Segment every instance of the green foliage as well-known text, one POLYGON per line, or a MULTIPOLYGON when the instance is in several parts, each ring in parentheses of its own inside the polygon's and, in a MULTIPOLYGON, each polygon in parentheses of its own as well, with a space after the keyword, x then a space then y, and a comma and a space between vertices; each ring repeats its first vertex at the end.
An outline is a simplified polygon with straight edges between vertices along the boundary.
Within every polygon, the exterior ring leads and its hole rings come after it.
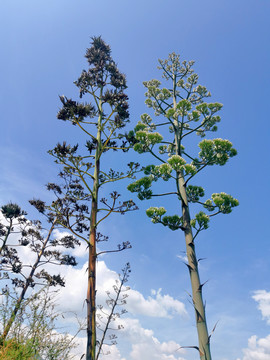
POLYGON ((158 132, 153 133, 149 133, 145 131, 138 131, 136 134, 136 139, 140 141, 143 144, 149 147, 149 145, 154 145, 161 142, 163 138, 158 132))
POLYGON ((168 181, 169 180, 171 176, 172 168, 169 164, 165 163, 162 164, 157 166, 153 165, 146 166, 144 169, 144 173, 147 175, 152 175, 149 177, 153 180, 151 181, 156 181, 160 178, 164 180, 164 181, 168 181))
POLYGON ((21 343, 17 341, 15 340, 17 339, 10 339, 6 341, 0 346, 0 360, 33 360, 34 358, 34 351, 32 345, 32 341, 26 341, 26 343, 21 343))
MULTIPOLYGON (((20 308, 18 315, 13 323, 7 339, 0 348, 0 359, 7 360, 32 360, 41 358, 48 360, 70 360, 74 357, 69 352, 77 346, 74 339, 71 335, 57 333, 56 320, 63 315, 57 312, 56 308, 57 292, 50 292, 47 286, 27 299, 20 308)), ((16 302, 16 291, 8 292, 1 298, 0 305, 0 334, 5 326, 6 321, 10 316, 13 308, 16 302)))

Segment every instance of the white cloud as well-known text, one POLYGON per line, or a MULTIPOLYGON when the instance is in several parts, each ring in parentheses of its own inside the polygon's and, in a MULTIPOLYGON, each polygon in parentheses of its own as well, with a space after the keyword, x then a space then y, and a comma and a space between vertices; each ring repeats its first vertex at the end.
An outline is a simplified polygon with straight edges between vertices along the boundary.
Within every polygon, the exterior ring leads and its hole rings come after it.
POLYGON ((152 290, 152 295, 146 298, 139 292, 135 290, 130 290, 129 295, 127 307, 128 311, 134 314, 137 314, 154 317, 165 317, 170 318, 174 314, 182 316, 187 316, 187 312, 183 303, 173 298, 169 295, 162 295, 161 293, 162 289, 157 290, 159 291, 152 290))
MULTIPOLYGON (((119 319, 119 324, 123 325, 124 329, 119 332, 119 343, 125 343, 125 346, 130 348, 130 354, 126 357, 131 360, 135 359, 148 360, 150 353, 153 360, 184 360, 180 356, 184 351, 180 349, 180 345, 172 341, 166 342, 161 342, 155 337, 153 329, 146 329, 142 327, 138 319, 124 318, 119 319)), ((158 291, 152 290, 151 295, 146 298, 138 291, 130 289, 126 307, 129 313, 135 316, 142 315, 154 317, 170 317, 174 314, 186 316, 186 312, 184 304, 167 294, 163 295, 160 288, 158 291)), ((61 290, 59 297, 59 304, 61 304, 61 311, 75 311, 81 318, 85 318, 86 309, 83 305, 86 293, 87 279, 87 263, 80 269, 68 267, 63 268, 66 281, 66 287, 61 290)), ((99 261, 97 265, 97 303, 105 305, 107 297, 106 292, 112 288, 118 278, 118 274, 107 267, 105 261, 99 261)), ((110 360, 125 360, 116 345, 103 348, 110 351, 110 360)), ((70 313, 70 317, 65 316, 65 325, 68 321, 73 328, 76 322, 75 318, 70 313)), ((81 337, 79 350, 75 352, 82 354, 85 347, 85 341, 81 337)), ((109 357, 104 356, 104 360, 109 357)))
POLYGON ((257 303, 258 301, 258 309, 261 311, 263 319, 265 319, 269 325, 270 323, 270 292, 268 292, 265 290, 259 290, 255 291, 253 296, 252 297, 257 303))
MULTIPOLYGON (((183 303, 167 294, 162 294, 162 290, 152 290, 152 296, 144 297, 143 294, 136 290, 130 289, 128 293, 127 310, 134 315, 143 315, 152 317, 169 318, 174 315, 187 316, 187 312, 183 303)), ((63 266, 59 267, 51 264, 46 264, 46 271, 53 273, 60 273, 65 279, 66 284, 60 293, 62 311, 74 311, 78 313, 82 313, 83 304, 85 299, 87 286, 87 262, 81 268, 68 266, 63 266)), ((104 261, 97 262, 97 303, 101 304, 105 304, 107 298, 106 291, 112 291, 115 281, 119 278, 117 272, 108 269, 104 261)), ((18 247, 18 252, 23 263, 34 263, 36 259, 36 254, 32 252, 28 246, 24 247, 18 247)), ((75 256, 83 258, 85 255, 85 243, 75 249, 69 251, 75 256)), ((68 231, 60 231, 56 228, 53 232, 54 238, 70 235, 68 231)), ((10 244, 16 244, 18 240, 18 234, 13 234, 10 239, 10 244)))
MULTIPOLYGON (((248 347, 243 350, 243 358, 236 360, 270 360, 270 334, 263 338, 259 338, 255 335, 251 336, 248 340, 248 347)), ((257 290, 252 297, 258 304, 258 308, 261 312, 263 318, 270 324, 270 293, 265 290, 257 290)))
MULTIPOLYGON (((187 316, 187 312, 183 303, 167 294, 163 295, 160 288, 158 291, 152 290, 152 295, 146 298, 138 291, 131 289, 128 292, 129 298, 128 296, 126 308, 128 312, 134 315, 142 315, 154 317, 165 317, 169 318, 173 315, 187 316)), ((80 313, 82 309, 83 303, 86 295, 87 277, 87 263, 85 263, 82 268, 63 267, 61 274, 62 273, 66 281, 66 286, 61 291, 62 304, 64 304, 65 310, 72 310, 80 313)), ((107 297, 106 291, 113 291, 113 286, 118 278, 118 274, 107 267, 104 261, 99 261, 97 264, 97 303, 100 304, 105 305, 107 297)))
POLYGON ((116 345, 108 346, 110 345, 104 345, 103 347, 103 351, 104 355, 101 354, 100 356, 100 360, 126 360, 126 359, 122 357, 119 350, 116 345))
POLYGON ((132 345, 132 349, 128 358, 132 359, 149 360, 149 356, 151 355, 151 359, 156 360, 185 360, 180 356, 185 353, 184 349, 181 349, 179 344, 173 341, 165 342, 160 342, 154 335, 153 330, 148 329, 144 329, 141 325, 138 319, 132 319, 129 318, 125 319, 120 320, 124 325, 125 330, 124 335, 132 345))
POLYGON ((260 338, 258 339, 256 335, 254 335, 249 338, 248 343, 248 348, 243 349, 243 358, 240 360, 269 360, 270 358, 270 335, 269 335, 264 338, 260 338))
MULTIPOLYGON (((180 356, 185 352, 175 341, 161 342, 155 337, 153 329, 146 329, 142 327, 138 319, 122 317, 119 322, 125 326, 119 337, 119 344, 124 339, 124 356, 120 352, 121 347, 114 346, 104 346, 104 352, 110 351, 109 360, 118 360, 135 359, 148 360, 150 353, 153 360, 185 360, 180 356)), ((64 331, 75 333, 78 327, 78 324, 74 312, 81 321, 85 320, 86 311, 85 302, 87 287, 87 262, 81 267, 61 266, 60 268, 50 264, 45 265, 48 271, 60 272, 65 279, 66 284, 65 287, 60 289, 57 301, 59 305, 59 312, 64 313, 65 318, 61 322, 64 331)), ((136 317, 141 315, 159 318, 169 318, 174 315, 183 316, 187 316, 187 312, 183 303, 167 294, 163 294, 161 289, 155 290, 151 290, 151 295, 146 297, 137 290, 129 289, 126 307, 129 313, 136 317)), ((97 304, 106 304, 107 297, 106 292, 111 290, 112 294, 115 281, 119 278, 117 272, 110 270, 104 261, 97 262, 97 304)), ((80 359, 82 354, 85 353, 86 341, 86 337, 79 336, 75 340, 80 344, 74 352, 76 360, 80 359)), ((37 256, 26 247, 18 248, 23 261, 33 262, 37 256)), ((84 244, 76 250, 76 256, 83 257, 85 253, 85 249, 81 250, 84 244)), ((54 237, 67 235, 67 233, 54 230, 54 237)), ((18 239, 18 235, 14 235, 11 239, 12 243, 16 243, 18 239)), ((109 356, 101 356, 100 360, 106 360, 109 356)))
MULTIPOLYGON (((105 360, 109 358, 111 360, 138 360, 136 359, 145 360, 149 360, 149 357, 154 360, 186 360, 182 357, 186 350, 181 349, 180 345, 173 341, 161 342, 154 336, 154 331, 150 329, 146 329, 142 327, 138 319, 125 318, 119 321, 124 325, 124 330, 121 330, 118 335, 121 342, 125 342, 126 346, 128 343, 131 350, 127 350, 127 356, 124 358, 119 349, 116 345, 109 346, 104 344, 103 350, 105 355, 109 351, 109 355, 100 356, 100 360, 105 360)), ((79 338, 79 347, 71 352, 77 355, 75 360, 79 360, 81 355, 85 352, 86 338, 79 338)))
MULTIPOLYGON (((126 308, 128 312, 134 315, 142 315, 154 317, 165 317, 169 318, 173 315, 187 316, 187 312, 183 303, 166 294, 162 296, 160 288, 158 291, 152 290, 152 296, 149 296, 146 298, 137 290, 130 289, 128 292, 128 296, 126 308)), ((108 269, 104 261, 99 261, 97 268, 97 291, 98 301, 105 302, 104 296, 108 290, 110 291, 115 284, 115 280, 118 279, 118 274, 112 270, 108 269)))

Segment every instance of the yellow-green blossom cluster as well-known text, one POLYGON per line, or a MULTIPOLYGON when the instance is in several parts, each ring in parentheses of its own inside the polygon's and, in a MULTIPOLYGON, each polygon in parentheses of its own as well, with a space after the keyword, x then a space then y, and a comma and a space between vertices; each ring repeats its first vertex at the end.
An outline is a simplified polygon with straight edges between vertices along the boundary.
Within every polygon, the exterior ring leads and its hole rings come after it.
POLYGON ((150 199, 152 195, 152 191, 150 188, 152 184, 153 179, 151 177, 147 176, 146 176, 128 185, 127 189, 132 192, 138 192, 138 197, 140 200, 149 199, 150 199))
POLYGON ((141 121, 139 121, 134 130, 136 132, 140 130, 150 131, 150 132, 156 129, 156 126, 152 120, 152 119, 149 114, 145 113, 141 115, 141 121))
POLYGON ((208 215, 207 215, 202 211, 199 212, 199 213, 195 215, 195 219, 193 219, 190 221, 190 225, 194 228, 198 230, 204 230, 208 228, 209 227, 209 223, 210 219, 208 215))
POLYGON ((186 163, 185 159, 183 158, 179 155, 172 155, 168 160, 168 162, 174 170, 179 171, 183 169, 183 165, 187 164, 186 163))
POLYGON ((159 174, 163 179, 164 180, 168 180, 170 177, 172 171, 172 167, 167 163, 163 163, 165 164, 162 164, 158 166, 156 166, 156 168, 159 174))
POLYGON ((207 116, 211 115, 220 110, 224 106, 220 103, 210 103, 208 104, 204 102, 196 106, 196 110, 198 111, 205 116, 207 116))
POLYGON ((196 174, 197 169, 196 168, 194 165, 190 164, 186 164, 186 161, 179 155, 172 155, 168 160, 168 162, 174 170, 178 172, 183 171, 185 171, 185 174, 189 174, 193 175, 196 174))
POLYGON ((161 218, 161 216, 165 214, 166 213, 166 209, 163 207, 150 207, 150 208, 146 210, 146 215, 152 219, 150 220, 154 223, 156 223, 160 222, 161 218))
POLYGON ((176 107, 178 111, 180 116, 187 116, 189 110, 190 111, 192 107, 192 106, 191 102, 185 99, 181 99, 183 100, 179 101, 176 107))
POLYGON ((189 185, 186 189, 188 200, 188 201, 192 202, 196 202, 199 201, 200 197, 203 197, 204 195, 204 189, 202 187, 198 186, 189 185))
POLYGON ((140 120, 135 127, 134 130, 136 134, 138 131, 142 131, 146 130, 148 126, 144 123, 143 124, 140 120))
POLYGON ((178 216, 179 215, 174 215, 172 216, 165 216, 163 217, 161 222, 164 226, 168 226, 172 231, 177 230, 181 228, 183 222, 183 218, 178 216))
POLYGON ((164 226, 168 226, 171 230, 178 230, 181 226, 183 221, 182 217, 177 216, 179 215, 167 216, 162 216, 166 213, 166 209, 163 207, 151 207, 145 211, 148 217, 150 217, 152 222, 155 223, 160 223, 164 225, 164 226))
POLYGON ((224 165, 228 160, 230 158, 236 155, 237 151, 232 147, 232 143, 228 140, 217 138, 218 139, 208 140, 204 140, 199 143, 199 146, 201 150, 199 154, 199 155, 203 162, 208 164, 209 165, 213 165, 215 164, 220 165, 224 165))
MULTIPOLYGON (((150 132, 142 130, 138 130, 140 131, 137 131, 135 137, 139 142, 134 145, 134 150, 140 153, 147 151, 148 151, 149 147, 161 142, 163 139, 162 135, 157 132, 150 132)), ((139 127, 141 127, 145 124, 140 124, 139 127)))
POLYGON ((150 165, 144 168, 144 173, 151 176, 149 177, 153 179, 153 181, 157 181, 160 177, 161 178, 166 181, 171 177, 172 168, 171 167, 168 163, 164 163, 162 164, 157 166, 153 165, 150 165))
POLYGON ((239 201, 230 195, 223 192, 219 193, 216 193, 212 194, 211 199, 208 199, 205 203, 204 207, 208 209, 209 211, 213 211, 216 207, 221 213, 227 214, 231 212, 233 207, 235 207, 239 205, 239 201))

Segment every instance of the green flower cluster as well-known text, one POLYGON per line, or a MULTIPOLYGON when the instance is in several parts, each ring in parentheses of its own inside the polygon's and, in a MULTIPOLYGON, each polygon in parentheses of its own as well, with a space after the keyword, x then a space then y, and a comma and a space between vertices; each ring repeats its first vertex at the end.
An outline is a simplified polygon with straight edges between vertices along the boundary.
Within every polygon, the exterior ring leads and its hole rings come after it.
POLYGON ((174 216, 165 216, 162 218, 162 222, 161 222, 164 226, 168 226, 170 229, 174 231, 180 229, 183 223, 183 219, 177 215, 172 215, 174 216))
POLYGON ((166 213, 166 209, 163 207, 150 207, 150 208, 146 210, 146 215, 152 219, 150 220, 154 223, 160 223, 161 221, 161 217, 166 213))
POLYGON ((224 165, 229 159, 237 154, 237 151, 232 147, 232 143, 230 141, 218 138, 219 139, 208 140, 204 140, 199 143, 199 146, 201 150, 199 154, 199 156, 201 159, 203 163, 207 163, 209 165, 213 165, 215 164, 220 165, 224 165))
POLYGON ((209 211, 213 211, 217 208, 219 212, 224 213, 222 214, 227 214, 231 212, 233 207, 235 207, 239 205, 239 201, 230 195, 223 192, 219 193, 216 193, 212 194, 211 199, 208 199, 205 203, 204 207, 209 211))
POLYGON ((196 110, 198 111, 206 117, 207 116, 214 114, 216 112, 221 110, 223 106, 221 103, 210 103, 208 104, 204 102, 196 106, 196 110))
MULTIPOLYGON (((168 109, 166 112, 166 117, 169 119, 173 118, 173 119, 178 117, 179 116, 186 116, 190 113, 187 113, 192 109, 192 105, 191 102, 186 99, 181 99, 183 100, 179 101, 176 107, 176 109, 172 108, 168 109)), ((199 112, 198 114, 200 115, 199 112)))
POLYGON ((190 111, 192 107, 192 106, 191 102, 186 99, 181 99, 183 100, 179 101, 176 107, 180 116, 187 116, 189 110, 190 111))
POLYGON ((168 163, 164 163, 158 166, 152 165, 145 167, 144 172, 147 175, 151 175, 154 181, 156 181, 160 178, 161 178, 165 181, 168 181, 171 177, 172 168, 168 163))
POLYGON ((140 120, 135 127, 134 130, 136 134, 138 131, 145 131, 148 127, 144 122, 143 124, 140 120))
POLYGON ((193 110, 193 111, 187 114, 188 121, 190 122, 194 121, 195 122, 199 121, 200 117, 200 112, 196 110, 193 110))
POLYGON ((177 155, 172 155, 168 160, 168 162, 174 170, 178 172, 183 171, 185 171, 186 176, 188 174, 195 175, 197 171, 196 167, 192 164, 186 164, 186 161, 181 156, 177 155))
POLYGON ((200 197, 203 197, 204 195, 204 190, 203 188, 199 186, 195 186, 189 185, 186 189, 188 200, 189 201, 194 203, 198 201, 199 201, 200 197))
POLYGON ((128 185, 127 189, 132 192, 138 192, 138 197, 140 200, 149 199, 151 198, 152 194, 152 190, 150 189, 153 179, 152 177, 148 176, 146 177, 144 177, 128 185))
POLYGON ((208 228, 209 227, 209 223, 210 219, 208 215, 207 215, 202 211, 199 212, 199 213, 195 215, 195 219, 193 219, 190 221, 190 225, 197 230, 204 230, 208 228))
POLYGON ((177 230, 182 227, 182 222, 183 222, 182 218, 177 215, 169 216, 162 216, 166 213, 166 209, 163 207, 150 207, 150 208, 146 210, 146 215, 152 219, 150 220, 154 223, 160 223, 164 225, 164 226, 168 226, 171 230, 177 230))
POLYGON ((148 90, 145 94, 145 95, 148 99, 147 104, 147 106, 152 107, 153 103, 151 100, 151 98, 153 98, 157 100, 167 100, 172 96, 171 91, 166 88, 164 88, 160 89, 161 82, 155 79, 149 81, 143 82, 143 84, 147 89, 148 90))
MULTIPOLYGON (((157 132, 150 132, 143 130, 138 130, 136 133, 135 137, 139 142, 135 144, 133 148, 136 152, 141 153, 149 151, 149 147, 161 142, 163 139, 162 135, 157 132)), ((141 123, 140 122, 139 127, 141 128, 145 125, 141 123)))
POLYGON ((183 168, 183 167, 186 163, 185 159, 184 159, 179 155, 175 155, 171 156, 168 160, 168 162, 172 167, 173 169, 177 171, 181 171, 183 168))
POLYGON ((151 79, 153 80, 143 82, 143 85, 147 88, 147 92, 145 94, 146 97, 149 98, 155 98, 161 93, 161 89, 159 88, 161 84, 161 82, 160 81, 156 79, 151 79))

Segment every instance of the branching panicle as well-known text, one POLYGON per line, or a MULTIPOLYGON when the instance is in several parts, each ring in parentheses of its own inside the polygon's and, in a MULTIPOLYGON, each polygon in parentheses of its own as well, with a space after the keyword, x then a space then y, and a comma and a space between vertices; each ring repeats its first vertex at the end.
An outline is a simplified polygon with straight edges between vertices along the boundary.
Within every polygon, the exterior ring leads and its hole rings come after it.
POLYGON ((116 280, 113 288, 115 295, 113 296, 110 291, 106 291, 107 295, 106 306, 100 305, 98 307, 99 311, 97 315, 98 320, 97 323, 97 328, 101 333, 101 337, 98 341, 98 346, 96 360, 98 360, 102 352, 102 347, 107 337, 110 341, 109 345, 113 345, 117 344, 117 335, 113 331, 124 329, 124 326, 118 322, 121 316, 128 312, 126 309, 121 309, 121 312, 117 311, 117 308, 122 306, 126 304, 126 300, 128 296, 127 292, 130 288, 125 285, 128 280, 131 270, 128 262, 122 270, 122 274, 119 274, 119 280, 116 280), (116 325, 112 325, 116 322, 116 325))
POLYGON ((79 154, 78 146, 73 147, 65 143, 59 144, 49 152, 55 158, 55 162, 63 167, 61 179, 65 181, 64 185, 49 184, 49 189, 53 191, 57 198, 50 207, 51 218, 56 213, 58 223, 87 244, 89 254, 87 304, 87 336, 88 340, 86 360, 96 360, 95 354, 96 346, 96 287, 96 262, 99 254, 113 252, 118 252, 130 247, 129 241, 125 241, 115 250, 104 250, 97 254, 96 243, 106 241, 106 237, 99 235, 97 226, 112 213, 118 213, 122 214, 138 208, 132 200, 119 202, 119 194, 115 191, 111 192, 108 201, 104 195, 100 200, 100 190, 105 188, 105 184, 129 178, 134 178, 134 174, 139 171, 139 165, 133 162, 129 163, 127 171, 118 171, 105 166, 111 161, 103 162, 103 155, 110 151, 119 151, 127 152, 137 141, 134 134, 122 134, 118 132, 129 122, 129 112, 128 97, 124 92, 127 86, 125 75, 120 72, 111 56, 111 48, 99 37, 93 37, 90 48, 86 52, 85 56, 88 62, 89 68, 84 70, 75 84, 78 88, 80 97, 90 97, 91 104, 87 98, 87 103, 80 103, 64 96, 59 97, 63 105, 58 114, 58 118, 69 121, 82 131, 87 137, 85 146, 79 154))
POLYGON ((198 349, 202 360, 211 360, 210 346, 205 314, 205 307, 202 297, 202 285, 199 276, 194 241, 198 234, 209 227, 210 218, 220 213, 227 214, 231 212, 233 207, 239 204, 232 196, 224 193, 214 194, 205 202, 201 200, 205 194, 203 187, 192 185, 187 185, 199 172, 212 165, 225 165, 229 159, 237 154, 230 141, 221 139, 202 140, 199 144, 200 151, 197 157, 194 157, 194 150, 190 149, 192 142, 185 139, 189 136, 194 135, 205 137, 207 133, 217 131, 217 125, 221 119, 218 113, 222 108, 222 104, 215 102, 209 103, 204 100, 212 95, 204 86, 198 84, 199 78, 193 70, 194 61, 186 61, 180 62, 180 56, 173 53, 165 60, 159 60, 159 68, 163 73, 162 77, 171 84, 166 89, 160 81, 155 79, 143 83, 146 89, 146 105, 153 110, 155 116, 154 121, 149 114, 143 114, 132 134, 136 141, 133 147, 137 153, 150 153, 159 165, 149 165, 143 168, 145 176, 128 185, 128 189, 132 192, 137 192, 139 200, 150 199, 155 196, 176 195, 178 209, 182 208, 182 214, 168 216, 164 207, 151 207, 145 212, 154 224, 158 223, 168 227, 172 230, 181 230, 185 233, 186 251, 192 288, 192 301, 195 310, 199 344, 198 349), (159 178, 172 184, 174 191, 155 194, 153 189, 159 178), (196 203, 209 211, 210 215, 200 210, 192 220, 189 208, 191 203, 196 203), (194 236, 192 229, 196 229, 194 236))

